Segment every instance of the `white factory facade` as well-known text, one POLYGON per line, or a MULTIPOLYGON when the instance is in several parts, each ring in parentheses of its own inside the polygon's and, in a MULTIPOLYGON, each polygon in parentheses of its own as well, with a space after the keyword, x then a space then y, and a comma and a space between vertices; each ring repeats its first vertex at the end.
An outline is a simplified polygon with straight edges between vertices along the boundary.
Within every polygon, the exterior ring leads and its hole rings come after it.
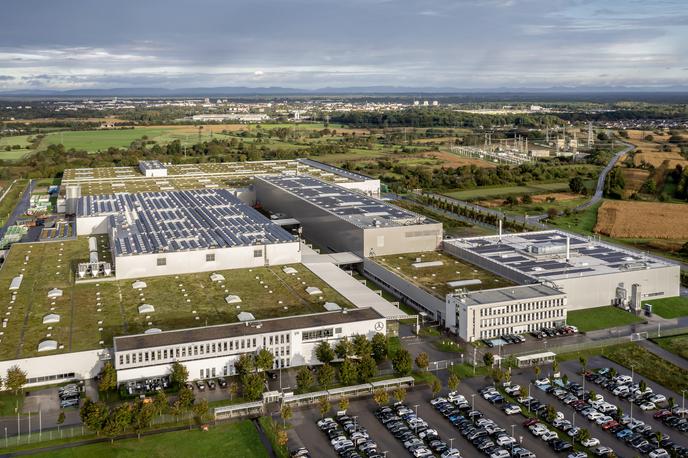
POLYGON ((262 320, 156 333, 116 337, 114 341, 114 365, 117 371, 119 383, 168 375, 172 362, 180 362, 187 367, 191 379, 204 379, 236 375, 235 363, 242 354, 255 353, 264 347, 274 355, 274 369, 319 363, 314 353, 316 346, 325 340, 333 345, 344 337, 351 338, 357 335, 364 335, 370 340, 376 332, 386 334, 386 319, 372 308, 358 309, 262 320))

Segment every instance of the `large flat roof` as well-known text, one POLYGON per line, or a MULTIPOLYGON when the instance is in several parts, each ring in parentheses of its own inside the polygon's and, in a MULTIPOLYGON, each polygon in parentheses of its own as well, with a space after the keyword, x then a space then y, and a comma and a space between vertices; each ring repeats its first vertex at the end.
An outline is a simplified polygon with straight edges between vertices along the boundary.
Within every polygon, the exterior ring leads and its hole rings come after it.
POLYGON ((148 253, 171 252, 213 248, 220 248, 294 242, 296 238, 238 199, 232 192, 222 189, 213 189, 130 194, 126 193, 96 196, 86 196, 79 199, 77 209, 77 217, 109 216, 111 225, 114 229, 114 248, 116 256, 148 253))
POLYGON ((265 176, 256 178, 278 187, 286 192, 291 194, 335 215, 361 228, 390 227, 426 224, 436 223, 435 221, 420 215, 385 202, 312 177, 298 175, 300 176, 265 176))
POLYGON ((463 249, 485 260, 506 266, 537 281, 566 279, 567 278, 616 273, 622 271, 661 268, 673 265, 660 259, 614 246, 590 237, 576 235, 556 230, 545 231, 466 238, 446 240, 443 243, 463 249), (570 248, 570 258, 566 260, 566 247, 568 237, 570 248))
POLYGON ((460 298, 461 302, 469 306, 474 306, 490 304, 540 298, 540 297, 564 295, 564 292, 548 286, 539 284, 533 285, 517 286, 488 290, 484 290, 465 293, 456 296, 460 298))
POLYGON ((302 164, 310 167, 321 170, 327 173, 342 177, 346 179, 345 181, 351 181, 356 182, 372 180, 374 179, 359 173, 350 171, 311 159, 307 158, 302 158, 297 160, 302 164))
POLYGON ((142 334, 118 337, 114 338, 114 351, 123 351, 155 347, 221 339, 310 328, 377 319, 383 319, 381 315, 372 308, 361 308, 340 311, 253 321, 248 324, 244 323, 238 323, 169 331, 153 334, 142 334))

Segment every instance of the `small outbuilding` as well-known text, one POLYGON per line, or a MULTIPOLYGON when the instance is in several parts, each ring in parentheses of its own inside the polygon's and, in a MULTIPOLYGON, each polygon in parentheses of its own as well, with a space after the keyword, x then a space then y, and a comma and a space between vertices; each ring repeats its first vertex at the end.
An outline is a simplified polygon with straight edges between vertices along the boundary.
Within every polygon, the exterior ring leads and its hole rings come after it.
POLYGON ((238 314, 237 317, 241 322, 254 321, 255 319, 254 315, 248 312, 242 312, 238 314))
POLYGON ((153 305, 149 304, 143 304, 138 307, 138 313, 141 314, 147 314, 155 312, 155 309, 153 305))
POLYGON ((43 324, 51 324, 60 322, 60 315, 58 314, 48 314, 43 317, 43 324))
POLYGON ((218 282, 225 281, 225 277, 221 274, 217 273, 213 273, 210 277, 210 280, 214 282, 218 282))
POLYGON ((229 295, 225 297, 225 300, 228 304, 232 304, 241 303, 242 301, 240 297, 236 295, 229 295))
POLYGON ((53 351, 58 349, 58 342, 54 340, 44 340, 38 344, 37 350, 38 352, 53 351))
POLYGON ((47 293, 48 298, 56 298, 61 297, 63 296, 63 292, 62 290, 57 288, 53 288, 47 293))
POLYGON ((322 293, 322 292, 319 288, 311 286, 306 288, 306 292, 310 295, 321 295, 322 293))

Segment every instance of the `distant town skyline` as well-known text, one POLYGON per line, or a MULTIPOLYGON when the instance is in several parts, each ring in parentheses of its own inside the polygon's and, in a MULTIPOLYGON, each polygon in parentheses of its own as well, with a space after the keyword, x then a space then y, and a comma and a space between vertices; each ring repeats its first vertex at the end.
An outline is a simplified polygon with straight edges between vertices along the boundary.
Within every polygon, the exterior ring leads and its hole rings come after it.
POLYGON ((82 0, 48 2, 39 0, 5 1, 0 19, 0 90, 148 87, 171 88, 237 86, 260 87, 276 86, 306 89, 362 86, 447 87, 460 89, 627 86, 653 88, 688 86, 688 13, 682 0, 628 1, 562 0, 338 0, 202 0, 196 1, 168 0, 122 1, 105 3, 82 0))

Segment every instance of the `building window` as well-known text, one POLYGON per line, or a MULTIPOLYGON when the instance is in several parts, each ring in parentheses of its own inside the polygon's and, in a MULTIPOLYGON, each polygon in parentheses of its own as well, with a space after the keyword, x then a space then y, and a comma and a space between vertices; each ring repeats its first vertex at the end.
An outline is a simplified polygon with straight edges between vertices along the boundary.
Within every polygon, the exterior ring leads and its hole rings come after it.
POLYGON ((304 331, 302 334, 302 341, 321 339, 331 337, 333 336, 333 328, 324 328, 326 329, 321 329, 309 331, 304 331))
POLYGON ((254 257, 254 258, 258 258, 263 256, 263 250, 261 249, 255 249, 253 253, 254 257))
POLYGON ((206 254, 206 262, 214 262, 215 260, 215 254, 213 253, 209 253, 211 254, 206 254))
POLYGON ((157 258, 157 266, 166 266, 166 258, 162 257, 164 258, 157 258))

